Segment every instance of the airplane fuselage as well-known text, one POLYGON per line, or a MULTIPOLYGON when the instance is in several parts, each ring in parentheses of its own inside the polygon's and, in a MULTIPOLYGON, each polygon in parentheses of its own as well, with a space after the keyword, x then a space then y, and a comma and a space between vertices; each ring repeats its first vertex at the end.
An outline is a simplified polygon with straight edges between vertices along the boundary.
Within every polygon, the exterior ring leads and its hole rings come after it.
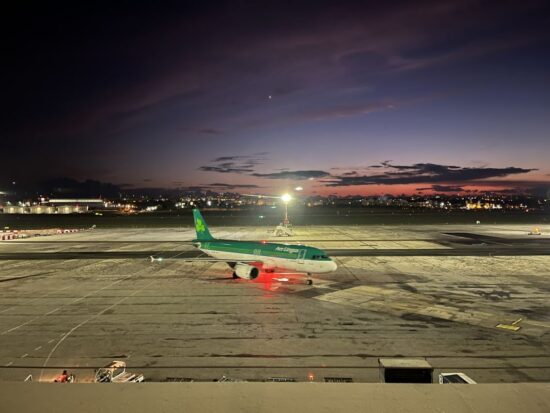
POLYGON ((284 269, 307 273, 326 273, 335 271, 337 267, 336 263, 327 256, 325 252, 317 248, 301 245, 296 245, 262 242, 223 240, 196 240, 194 245, 206 254, 214 258, 236 263, 244 261, 251 262, 256 260, 262 264, 262 268, 267 269, 284 269))

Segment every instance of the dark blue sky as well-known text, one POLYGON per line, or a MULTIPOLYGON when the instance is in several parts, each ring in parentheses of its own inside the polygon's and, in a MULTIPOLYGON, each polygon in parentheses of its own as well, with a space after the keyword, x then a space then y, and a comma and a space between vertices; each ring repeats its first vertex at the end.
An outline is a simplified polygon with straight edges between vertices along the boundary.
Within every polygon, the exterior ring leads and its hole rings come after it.
POLYGON ((88 178, 137 187, 203 187, 274 193, 299 185, 308 193, 391 193, 496 189, 539 192, 550 180, 550 38, 547 1, 441 1, 413 2, 191 2, 187 3, 105 2, 86 7, 64 4, 21 6, 5 13, 2 44, 6 50, 1 130, 3 151, 2 183, 37 181, 55 177, 88 178))

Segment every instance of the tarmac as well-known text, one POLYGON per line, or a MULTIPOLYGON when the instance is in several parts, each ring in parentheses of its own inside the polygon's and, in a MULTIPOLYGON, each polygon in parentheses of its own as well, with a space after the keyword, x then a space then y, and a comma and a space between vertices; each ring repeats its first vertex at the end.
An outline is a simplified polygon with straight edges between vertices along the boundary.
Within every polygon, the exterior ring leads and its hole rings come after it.
POLYGON ((301 274, 261 274, 257 281, 232 280, 230 270, 224 263, 190 262, 185 259, 203 257, 189 242, 195 237, 192 228, 105 229, 0 242, 0 381, 22 381, 31 374, 34 381, 51 381, 64 368, 76 374, 78 382, 93 381, 93 370, 117 359, 127 362, 128 370, 143 373, 148 381, 211 381, 225 376, 235 380, 344 381, 380 383, 379 358, 405 357, 424 358, 434 367, 434 378, 440 372, 463 372, 479 383, 550 382, 550 226, 540 227, 544 235, 526 235, 530 228, 519 225, 323 226, 297 227, 292 238, 274 238, 265 227, 214 227, 210 230, 219 238, 261 240, 306 244, 325 249, 340 266, 335 273, 314 276, 314 285, 307 286, 301 274), (164 259, 152 263, 148 256, 164 259))

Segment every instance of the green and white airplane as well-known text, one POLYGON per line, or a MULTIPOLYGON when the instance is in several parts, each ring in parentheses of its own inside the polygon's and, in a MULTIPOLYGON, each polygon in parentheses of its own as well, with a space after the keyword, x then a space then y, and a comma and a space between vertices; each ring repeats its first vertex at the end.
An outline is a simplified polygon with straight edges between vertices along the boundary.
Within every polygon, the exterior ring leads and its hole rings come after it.
MULTIPOLYGON (((251 280, 257 278, 260 273, 260 269, 270 272, 289 270, 307 274, 307 275, 332 272, 337 269, 336 263, 323 251, 317 248, 303 245, 294 245, 265 242, 227 240, 215 239, 210 233, 206 223, 199 210, 194 208, 193 213, 197 238, 192 244, 213 259, 208 261, 218 261, 225 262, 234 270, 232 278, 241 278, 251 280)), ((311 284, 309 277, 306 283, 311 284)))

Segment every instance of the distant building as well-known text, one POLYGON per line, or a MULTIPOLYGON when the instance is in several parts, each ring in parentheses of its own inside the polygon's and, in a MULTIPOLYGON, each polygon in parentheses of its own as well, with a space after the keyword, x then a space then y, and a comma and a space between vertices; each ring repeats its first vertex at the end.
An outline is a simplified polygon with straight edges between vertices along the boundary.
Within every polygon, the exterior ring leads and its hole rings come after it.
POLYGON ((28 213, 28 211, 26 207, 22 206, 4 206, 3 211, 4 213, 9 214, 21 214, 28 213))
POLYGON ((465 209, 469 210, 490 209, 502 209, 502 205, 501 204, 497 204, 490 202, 486 202, 478 201, 476 202, 466 202, 465 209))
MULTIPOLYGON (((105 203, 102 199, 94 198, 71 198, 55 199, 53 198, 48 200, 43 200, 41 206, 43 207, 54 208, 52 209, 48 209, 48 213, 66 214, 83 213, 87 212, 92 209, 104 209, 105 203)), ((34 214, 39 212, 30 212, 34 214)))
POLYGON ((84 198, 80 199, 76 198, 72 199, 53 199, 45 200, 41 203, 44 204, 54 206, 64 206, 68 205, 75 206, 93 208, 102 208, 105 206, 105 202, 101 199, 94 199, 84 198))
POLYGON ((5 205, 3 208, 3 213, 10 214, 71 214, 88 212, 92 208, 103 208, 105 204, 103 200, 99 199, 52 199, 48 200, 43 200, 40 204, 23 206, 24 205, 5 205))
POLYGON ((29 207, 29 213, 32 214, 52 214, 56 213, 56 208, 52 206, 38 205, 34 205, 29 207))
POLYGON ((61 214, 65 214, 80 213, 88 212, 89 209, 88 206, 70 205, 59 205, 61 206, 53 207, 49 207, 51 208, 55 208, 55 213, 61 214))

